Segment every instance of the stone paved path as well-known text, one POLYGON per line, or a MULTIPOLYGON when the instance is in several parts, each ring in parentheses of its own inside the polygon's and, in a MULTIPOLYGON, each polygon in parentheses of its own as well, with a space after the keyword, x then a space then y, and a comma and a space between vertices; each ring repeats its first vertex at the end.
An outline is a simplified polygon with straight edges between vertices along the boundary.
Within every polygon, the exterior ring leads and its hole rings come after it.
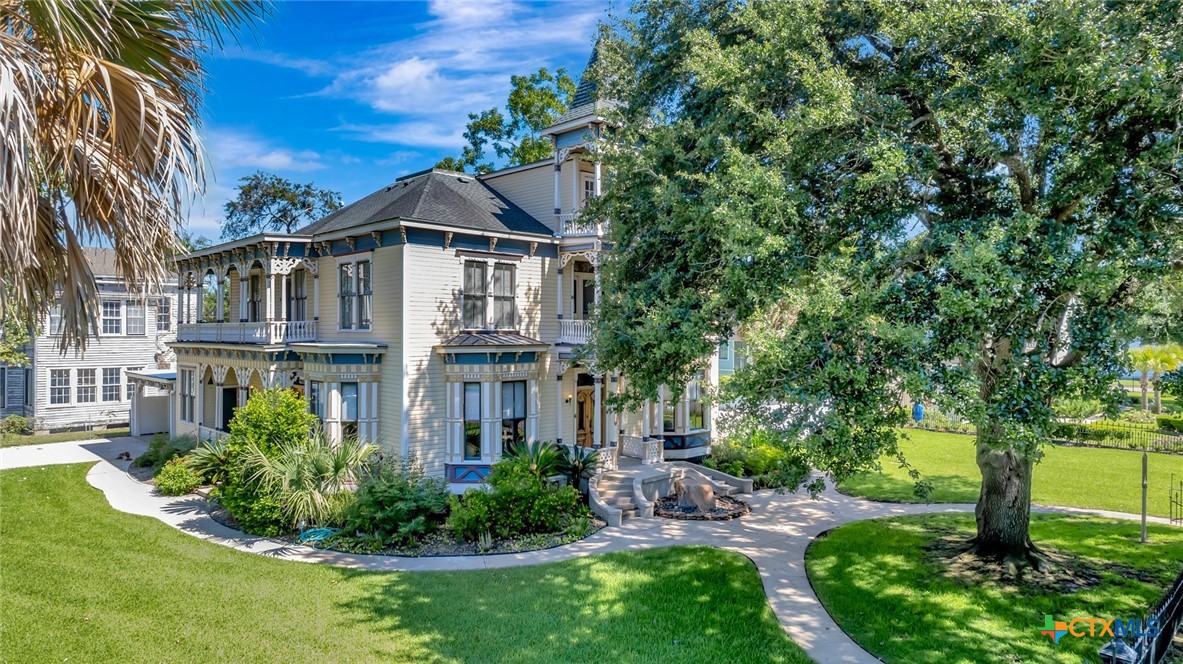
MULTIPOLYGON (((120 452, 128 451, 133 458, 147 447, 141 439, 117 438, 109 441, 99 439, 70 443, 0 449, 0 469, 102 460, 87 474, 87 482, 104 492, 112 507, 124 512, 152 517, 196 537, 246 552, 288 560, 380 571, 444 571, 534 565, 607 552, 638 550, 662 546, 706 545, 738 552, 753 561, 759 572, 770 605, 787 633, 819 664, 840 663, 872 664, 880 661, 860 647, 837 626, 816 597, 806 575, 804 557, 809 542, 820 533, 852 521, 908 514, 973 511, 972 504, 905 504, 881 503, 843 495, 830 488, 816 501, 805 494, 784 494, 763 490, 748 498, 753 512, 741 519, 722 522, 676 521, 657 518, 632 518, 620 526, 603 530, 579 542, 548 550, 514 554, 417 558, 365 555, 323 551, 270 539, 246 535, 215 522, 206 514, 204 500, 196 497, 171 498, 156 495, 150 486, 136 481, 125 472, 129 462, 114 459, 120 452)), ((1061 508, 1036 508, 1040 511, 1084 513, 1134 520, 1136 515, 1061 508)))

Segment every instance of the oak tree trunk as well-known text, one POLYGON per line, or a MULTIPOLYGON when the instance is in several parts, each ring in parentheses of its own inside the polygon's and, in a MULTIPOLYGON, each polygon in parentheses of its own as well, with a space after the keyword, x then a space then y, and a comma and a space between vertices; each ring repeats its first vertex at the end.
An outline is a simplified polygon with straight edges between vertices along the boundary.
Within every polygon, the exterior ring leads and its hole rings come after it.
POLYGON ((1043 562, 1031 541, 1029 533, 1031 496, 1032 460, 1005 446, 991 446, 980 432, 975 455, 982 479, 980 495, 976 507, 977 535, 972 544, 973 549, 979 556, 1001 562, 1012 572, 1031 566, 1042 567, 1043 562))

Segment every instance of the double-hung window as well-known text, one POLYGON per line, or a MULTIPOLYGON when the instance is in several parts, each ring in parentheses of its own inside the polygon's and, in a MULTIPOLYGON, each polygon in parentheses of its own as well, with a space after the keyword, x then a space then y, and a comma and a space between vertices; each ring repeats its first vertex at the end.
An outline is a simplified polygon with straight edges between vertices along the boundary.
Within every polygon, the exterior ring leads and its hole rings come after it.
POLYGON ((487 328, 487 263, 480 261, 465 261, 464 268, 462 298, 462 306, 463 328, 468 329, 478 330, 487 328))
POLYGON ((291 301, 290 310, 291 320, 298 321, 303 321, 307 320, 307 285, 306 276, 307 272, 304 270, 298 270, 292 273, 291 296, 291 301))
POLYGON ((77 369, 77 375, 76 398, 76 403, 92 403, 96 401, 96 370, 92 368, 87 369, 77 369))
POLYGON ((180 383, 181 405, 181 420, 192 423, 195 419, 195 395, 194 372, 192 369, 182 369, 179 373, 180 383))
POLYGON ((260 306, 262 301, 263 281, 262 283, 263 276, 259 274, 250 274, 248 284, 248 320, 251 322, 261 322, 261 315, 260 306))
POLYGON ((156 324, 156 328, 158 332, 171 330, 171 300, 167 297, 162 297, 157 301, 156 324))
POLYGON ((356 266, 357 280, 357 293, 358 329, 368 330, 371 326, 372 281, 371 262, 367 260, 357 262, 356 266))
POLYGON ((467 382, 464 385, 463 400, 464 428, 463 432, 464 440, 463 456, 464 460, 480 460, 481 453, 481 383, 467 382))
POLYGON ((498 329, 516 329, 515 310, 515 265, 497 262, 494 266, 493 279, 493 293, 494 327, 498 329))
POLYGON ((502 454, 508 453, 513 446, 525 442, 525 427, 527 410, 526 395, 526 381, 506 381, 501 383, 502 431, 502 454))
POLYGON ((324 409, 324 403, 322 394, 323 386, 323 382, 319 381, 309 381, 308 386, 308 402, 310 411, 319 421, 323 422, 325 416, 324 409))
POLYGON ((703 378, 701 373, 695 380, 691 381, 687 387, 687 397, 689 418, 688 429, 692 430, 705 428, 705 410, 703 401, 702 386, 702 382, 703 378))
POLYGON ((342 438, 349 438, 358 436, 358 422, 359 418, 358 405, 358 392, 359 384, 355 382, 341 382, 340 387, 341 414, 342 438))
POLYGON ((50 369, 50 404, 69 404, 71 387, 70 374, 70 369, 50 369))
POLYGON ((53 335, 60 335, 63 331, 63 324, 60 304, 56 304, 49 308, 49 325, 48 334, 53 335))
POLYGON ((117 367, 113 368, 102 368, 102 400, 106 402, 120 401, 121 381, 121 369, 117 367))
POLYGON ((146 335, 145 306, 142 300, 138 302, 130 300, 126 302, 126 326, 128 335, 146 335))
POLYGON ((343 263, 338 266, 339 290, 339 328, 343 330, 349 330, 354 328, 354 311, 353 307, 354 301, 354 263, 343 263))
POLYGON ((122 334, 122 302, 108 300, 101 303, 101 326, 102 334, 109 335, 117 335, 122 334))
MULTIPOLYGON (((133 396, 135 388, 129 376, 127 375, 125 385, 126 399, 130 401, 133 396)), ((143 366, 139 366, 135 367, 127 367, 124 372, 136 372, 142 370, 143 366)))

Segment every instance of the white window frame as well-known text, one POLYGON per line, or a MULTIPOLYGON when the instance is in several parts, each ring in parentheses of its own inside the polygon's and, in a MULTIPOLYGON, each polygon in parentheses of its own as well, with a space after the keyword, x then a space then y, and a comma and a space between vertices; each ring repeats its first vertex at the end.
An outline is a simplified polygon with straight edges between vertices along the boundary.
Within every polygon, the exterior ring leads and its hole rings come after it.
POLYGON ((102 300, 100 303, 100 335, 105 336, 123 336, 125 328, 123 319, 124 311, 124 302, 121 300, 102 300), (107 315, 108 305, 113 305, 118 307, 118 315, 113 317, 107 315), (118 327, 115 331, 107 332, 107 325, 108 321, 112 321, 114 325, 118 327))
POLYGON ((490 309, 488 313, 490 325, 490 329, 503 330, 518 330, 517 285, 517 264, 495 261, 492 265, 490 277, 489 297, 490 309), (505 296, 499 296, 496 291, 496 273, 500 270, 508 269, 509 273, 510 285, 509 301, 510 311, 509 315, 510 321, 508 326, 499 326, 497 312, 498 300, 505 296))
POLYGON ((142 300, 128 300, 124 302, 124 322, 123 327, 125 336, 146 336, 147 332, 147 309, 146 302, 142 300), (133 320, 133 309, 138 311, 139 331, 133 333, 131 324, 133 320))
POLYGON ((54 336, 58 336, 62 334, 63 330, 63 321, 61 313, 61 309, 60 300, 50 307, 48 313, 49 317, 47 327, 47 334, 54 336))
POLYGON ((466 258, 461 262, 461 276, 459 294, 459 324, 462 330, 518 330, 520 325, 517 301, 519 287, 517 269, 519 265, 515 262, 466 258), (500 296, 496 294, 496 275, 499 269, 509 269, 511 284, 510 294, 511 320, 509 326, 497 326, 497 303, 500 296), (484 273, 483 293, 467 290, 465 281, 470 263, 483 265, 484 273), (479 298, 483 304, 483 319, 478 326, 469 325, 466 316, 466 303, 469 298, 479 298))
POLYGON ((195 416, 195 369, 179 369, 178 376, 180 382, 179 389, 181 397, 181 404, 180 421, 188 423, 194 423, 196 419, 195 416))
POLYGON ((167 331, 171 331, 172 327, 172 313, 171 298, 166 296, 161 298, 157 301, 156 312, 156 332, 167 331))
POLYGON ((122 401, 121 395, 122 393, 121 368, 117 367, 103 367, 101 379, 101 401, 105 403, 118 402, 122 401), (108 399, 108 389, 114 387, 115 399, 108 399), (114 382, 108 381, 112 371, 114 374, 114 382))
POLYGON ((70 369, 49 369, 49 392, 48 397, 50 406, 66 406, 72 404, 73 388, 70 369), (65 400, 61 401, 55 400, 55 390, 64 390, 65 400), (54 384, 55 373, 64 377, 65 382, 60 384, 54 384))
POLYGON ((580 194, 579 209, 586 207, 589 201, 595 197, 595 178, 594 173, 580 173, 580 194))
POLYGON ((96 368, 80 368, 75 370, 75 402, 80 404, 85 403, 98 403, 98 380, 96 368), (88 394, 90 398, 84 399, 82 396, 84 388, 89 390, 88 394), (88 382, 84 383, 84 374, 88 382))
POLYGON ((358 332, 367 333, 372 330, 374 317, 373 302, 374 261, 372 251, 339 258, 336 264, 337 285, 336 290, 337 312, 337 332, 358 332), (361 293, 360 270, 359 264, 368 263, 369 278, 365 288, 370 292, 361 293), (342 293, 342 267, 349 265, 350 288, 348 293, 342 293), (349 315, 350 327, 343 327, 343 304, 348 299, 350 308, 349 315), (363 321, 362 314, 363 303, 368 312, 369 320, 363 321))

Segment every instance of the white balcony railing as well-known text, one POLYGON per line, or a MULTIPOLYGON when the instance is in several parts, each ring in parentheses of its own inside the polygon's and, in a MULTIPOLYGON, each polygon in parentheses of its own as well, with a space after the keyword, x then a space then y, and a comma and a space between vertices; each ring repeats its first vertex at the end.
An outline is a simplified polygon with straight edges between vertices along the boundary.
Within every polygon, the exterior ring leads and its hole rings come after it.
POLYGON ((580 213, 567 213, 559 215, 560 227, 560 235, 564 237, 590 237, 600 235, 601 228, 599 223, 592 220, 582 219, 580 213))
POLYGON ((558 342, 568 344, 586 344, 590 338, 592 333, 592 325, 590 320, 572 320, 564 319, 560 321, 560 330, 558 342))
POLYGON ((633 458, 640 459, 642 464, 648 465, 664 461, 664 442, 659 439, 644 439, 638 436, 623 435, 620 440, 620 448, 619 455, 633 458))
POLYGON ((270 322, 204 323, 182 324, 178 326, 178 341, 187 342, 235 343, 261 344, 312 341, 316 339, 316 321, 272 321, 270 322))

